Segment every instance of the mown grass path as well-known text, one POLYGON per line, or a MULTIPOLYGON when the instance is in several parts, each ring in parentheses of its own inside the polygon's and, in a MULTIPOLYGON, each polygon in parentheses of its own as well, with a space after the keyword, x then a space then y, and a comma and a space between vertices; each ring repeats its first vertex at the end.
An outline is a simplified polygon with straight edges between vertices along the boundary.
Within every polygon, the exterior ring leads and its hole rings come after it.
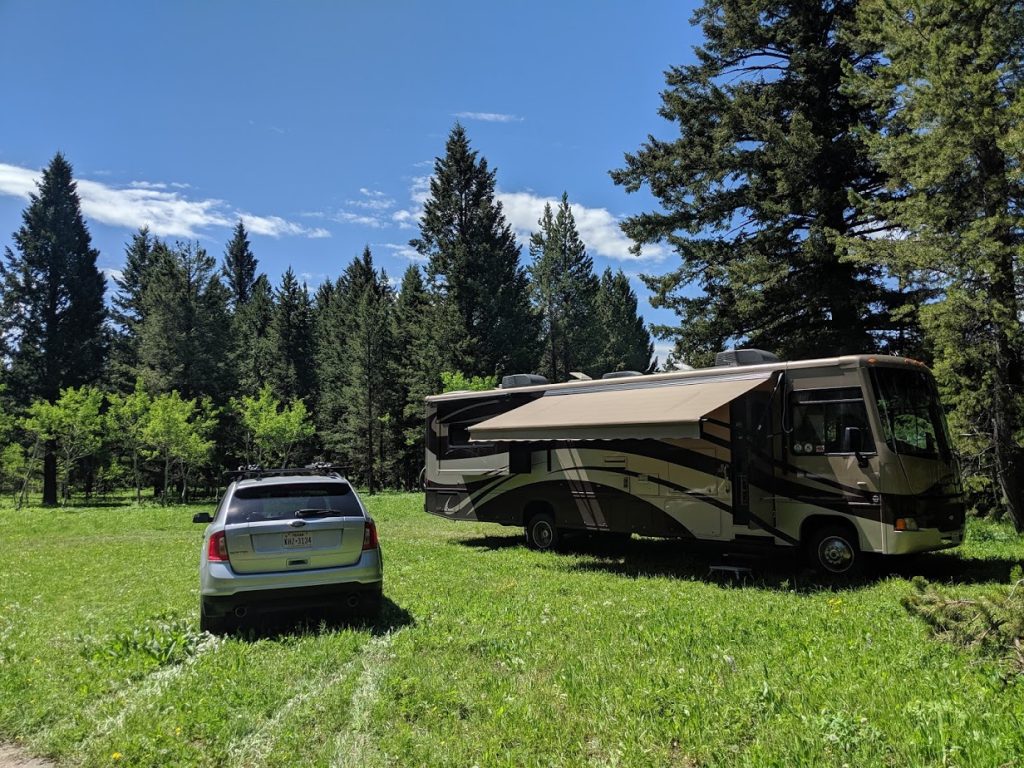
POLYGON ((969 595, 1007 580, 1012 565, 1024 559, 1024 543, 1003 527, 972 522, 968 543, 956 554, 935 554, 840 591, 817 585, 788 560, 764 564, 746 584, 707 578, 708 559, 669 542, 636 541, 624 557, 586 550, 567 555, 526 551, 515 530, 449 522, 424 515, 418 495, 387 495, 368 499, 385 549, 387 609, 375 625, 295 625, 216 640, 197 631, 197 557, 203 527, 190 524, 193 508, 0 509, 0 739, 14 739, 70 765, 221 766, 355 765, 896 766, 923 765, 987 766, 1024 765, 1024 679, 1007 678, 997 663, 932 639, 926 626, 899 605, 914 572, 948 583, 953 594, 969 595))

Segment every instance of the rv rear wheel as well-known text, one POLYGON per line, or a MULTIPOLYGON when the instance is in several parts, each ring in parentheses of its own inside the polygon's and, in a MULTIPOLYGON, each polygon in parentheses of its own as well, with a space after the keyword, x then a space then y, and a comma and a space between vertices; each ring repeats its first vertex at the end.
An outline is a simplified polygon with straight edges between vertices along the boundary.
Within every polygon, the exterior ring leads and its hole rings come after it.
POLYGON ((861 555, 858 549, 856 538, 848 528, 841 526, 826 526, 815 531, 809 542, 808 553, 812 565, 827 574, 848 577, 855 575, 861 568, 861 555))
POLYGON ((528 521, 525 527, 526 541, 530 548, 542 551, 554 549, 557 545, 559 540, 559 533, 555 525, 554 517, 547 512, 534 514, 528 521))

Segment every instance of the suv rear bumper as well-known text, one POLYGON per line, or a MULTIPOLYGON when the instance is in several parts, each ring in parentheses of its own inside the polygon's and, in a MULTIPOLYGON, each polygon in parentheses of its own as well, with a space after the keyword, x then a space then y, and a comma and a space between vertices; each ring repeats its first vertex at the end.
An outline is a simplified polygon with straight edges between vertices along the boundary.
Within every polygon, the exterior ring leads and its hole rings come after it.
POLYGON ((211 598, 224 598, 247 593, 253 593, 247 600, 255 603, 257 594, 279 592, 298 595, 298 590, 326 587, 343 587, 375 584, 379 587, 383 577, 382 560, 379 548, 363 551, 358 561, 350 565, 329 568, 248 574, 238 574, 225 562, 209 562, 204 555, 201 571, 200 593, 204 600, 211 598))
POLYGON ((337 608, 364 609, 378 606, 382 598, 382 581, 372 583, 348 583, 247 591, 225 596, 202 596, 202 611, 206 617, 215 618, 232 615, 257 615, 315 608, 337 608))

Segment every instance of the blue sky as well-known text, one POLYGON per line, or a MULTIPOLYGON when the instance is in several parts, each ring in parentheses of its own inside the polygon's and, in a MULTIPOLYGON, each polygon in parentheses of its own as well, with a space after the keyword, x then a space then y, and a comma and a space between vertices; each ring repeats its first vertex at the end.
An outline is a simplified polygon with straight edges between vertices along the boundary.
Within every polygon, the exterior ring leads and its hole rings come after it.
MULTIPOLYGON (((497 184, 508 217, 522 239, 534 228, 544 202, 568 191, 585 241, 598 269, 621 267, 629 274, 666 272, 677 261, 657 247, 634 259, 616 223, 623 216, 655 205, 646 192, 628 195, 607 176, 649 134, 672 136, 671 127, 657 115, 665 68, 690 62, 700 33, 688 23, 694 4, 659 0, 631 2, 174 2, 91 3, 0 0, 3 129, 0 133, 0 247, 10 244, 35 173, 60 149, 72 162, 102 269, 118 270, 128 236, 144 222, 166 239, 194 238, 220 258, 235 219, 244 216, 260 266, 275 282, 289 264, 313 287, 335 275, 368 243, 380 265, 397 279, 409 263, 416 219, 432 164, 456 119, 464 123, 473 145, 497 171, 497 184)), ((671 314, 650 309, 642 283, 633 279, 647 320, 670 321, 671 314)))

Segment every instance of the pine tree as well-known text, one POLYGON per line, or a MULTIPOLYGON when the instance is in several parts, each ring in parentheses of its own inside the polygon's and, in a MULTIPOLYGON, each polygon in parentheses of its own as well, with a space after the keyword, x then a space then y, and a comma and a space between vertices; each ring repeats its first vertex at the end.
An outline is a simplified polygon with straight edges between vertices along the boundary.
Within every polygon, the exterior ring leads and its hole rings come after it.
MULTIPOLYGON (((59 152, 44 171, 42 179, 23 214, 21 228, 13 235, 17 253, 7 247, 0 269, 0 283, 3 287, 0 303, 0 352, 10 361, 6 374, 7 391, 23 405, 37 399, 54 404, 62 389, 95 382, 101 376, 108 346, 104 302, 105 280, 96 266, 98 252, 94 249, 82 215, 71 166, 59 152)), ((55 505, 57 501, 57 467, 54 442, 49 440, 44 456, 43 504, 55 505)))
POLYGON ((495 173, 489 169, 485 158, 478 159, 461 125, 456 124, 447 139, 445 156, 436 160, 418 237, 409 243, 428 259, 428 282, 438 310, 435 316, 439 325, 441 346, 447 369, 488 376, 500 372, 532 370, 536 363, 537 321, 530 308, 528 281, 519 261, 520 251, 495 194, 495 173))
POLYGON ((248 302, 253 290, 258 262, 251 250, 246 230, 242 221, 238 220, 232 238, 227 247, 224 258, 223 273, 227 281, 227 286, 231 297, 230 301, 232 309, 235 311, 248 302))
POLYGON ((541 319, 542 343, 540 370, 550 381, 568 381, 572 371, 594 372, 598 366, 599 330, 596 304, 599 282, 593 270, 593 262, 579 236, 567 196, 564 192, 556 215, 547 203, 539 223, 540 229, 531 236, 530 253, 533 260, 529 270, 535 307, 541 319))
POLYGON ((601 277, 596 302, 599 321, 601 345, 595 372, 596 377, 612 371, 629 370, 652 372, 656 366, 656 361, 652 361, 653 345, 650 335, 639 313, 637 296, 630 286, 628 277, 620 270, 613 274, 610 268, 606 268, 601 277))
POLYGON ((314 337, 312 307, 307 287, 299 284, 293 271, 289 266, 282 279, 282 283, 278 291, 269 332, 269 344, 271 352, 270 382, 275 396, 284 401, 310 398, 314 389, 314 337))
POLYGON ((243 395, 256 396, 265 384, 269 383, 271 372, 275 363, 274 349, 271 339, 271 326, 275 313, 275 306, 272 286, 264 273, 255 280, 249 300, 237 308, 233 318, 234 334, 237 346, 235 365, 239 392, 243 395))
POLYGON ((344 385, 340 393, 344 408, 340 445, 354 476, 363 482, 371 494, 391 477, 394 463, 393 422, 398 401, 395 385, 393 324, 394 296, 385 274, 381 272, 352 299, 353 313, 345 351, 351 364, 344 385))
POLYGON ((165 244, 151 235, 148 227, 143 227, 134 235, 125 250, 125 264, 120 277, 116 278, 117 292, 112 299, 111 318, 114 324, 114 332, 108 378, 116 391, 131 392, 139 370, 139 330, 143 317, 142 297, 147 278, 155 263, 169 254, 165 244))
POLYGON ((432 308, 420 268, 416 265, 410 265, 404 274, 395 306, 394 358, 398 372, 400 412, 395 419, 396 443, 398 447, 397 471, 399 480, 404 488, 413 489, 424 460, 424 439, 425 397, 440 391, 440 368, 439 355, 433 334, 432 308))
POLYGON ((179 392, 187 399, 209 396, 217 403, 225 404, 233 389, 233 349, 228 307, 228 291, 220 281, 215 262, 199 244, 178 243, 167 258, 157 263, 143 291, 144 320, 140 328, 140 372, 146 388, 153 393, 179 392))
POLYGON ((881 126, 867 136, 872 152, 888 176, 894 199, 877 207, 877 215, 900 228, 901 237, 867 244, 860 257, 866 260, 883 260, 900 270, 923 276, 945 295, 920 309, 935 357, 935 370, 946 400, 953 404, 952 431, 965 453, 985 456, 988 467, 977 474, 995 489, 1019 529, 1024 529, 1024 340, 1020 281, 1024 235, 1024 177, 1020 172, 1024 130, 1021 90, 1024 79, 1024 6, 1007 0, 963 0, 929 3, 907 0, 888 2, 865 1, 859 13, 861 49, 882 51, 881 61, 870 74, 849 70, 850 90, 875 107, 881 126))
POLYGON ((346 409, 342 391, 349 379, 352 363, 348 353, 348 340, 353 329, 358 302, 365 288, 374 281, 375 273, 370 249, 366 247, 361 255, 348 264, 342 274, 330 287, 323 285, 318 289, 314 324, 317 400, 316 415, 318 430, 325 447, 341 456, 344 445, 341 423, 346 409))
POLYGON ((896 328, 890 310, 905 301, 878 267, 844 260, 837 236, 868 233, 877 223, 850 202, 850 193, 874 194, 882 179, 854 128, 875 123, 873 114, 843 91, 842 65, 872 61, 869 51, 862 62, 851 50, 843 32, 852 22, 857 0, 835 0, 824 3, 780 3, 773 0, 706 0, 693 18, 702 28, 706 42, 696 50, 697 63, 668 70, 660 115, 677 126, 679 137, 667 142, 651 136, 636 153, 626 155, 626 167, 612 172, 612 179, 632 193, 647 184, 664 210, 628 217, 622 228, 638 244, 666 242, 677 250, 683 265, 664 276, 644 278, 654 295, 653 305, 671 308, 681 317, 679 327, 656 326, 659 336, 676 339, 676 350, 695 364, 706 362, 732 338, 791 357, 813 357, 884 348, 896 328))

